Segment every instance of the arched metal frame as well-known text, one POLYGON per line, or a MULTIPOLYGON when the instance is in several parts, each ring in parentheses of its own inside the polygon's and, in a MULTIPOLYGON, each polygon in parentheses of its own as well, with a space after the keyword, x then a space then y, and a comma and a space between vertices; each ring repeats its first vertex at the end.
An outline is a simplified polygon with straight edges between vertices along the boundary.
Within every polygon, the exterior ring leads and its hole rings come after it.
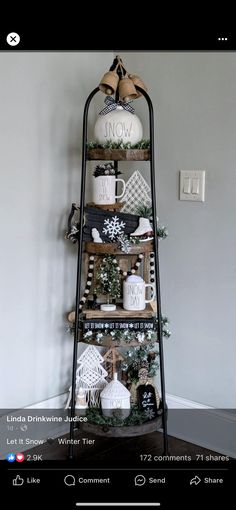
MULTIPOLYGON (((82 255, 83 251, 83 224, 85 200, 86 171, 87 151, 87 132, 89 107, 92 99, 100 89, 97 86, 90 94, 87 99, 85 104, 83 118, 82 158, 81 181, 80 204, 79 235, 78 233, 78 251, 77 266, 76 289, 75 324, 74 337, 73 360, 72 379, 71 410, 69 458, 73 460, 74 454, 74 448, 73 443, 75 426, 73 419, 75 415, 76 379, 80 318, 80 312, 79 307, 81 296, 82 255)), ((168 453, 167 424, 167 409, 165 387, 164 364, 162 325, 161 303, 160 280, 159 257, 159 242, 157 234, 156 192, 155 173, 154 136, 154 115, 152 102, 147 92, 138 86, 135 86, 137 90, 142 93, 148 105, 149 113, 150 151, 150 166, 151 188, 152 205, 154 236, 154 255, 156 280, 157 316, 157 335, 159 346, 160 372, 161 389, 163 413, 162 418, 164 455, 168 453)), ((117 163, 115 166, 117 170, 117 163)))

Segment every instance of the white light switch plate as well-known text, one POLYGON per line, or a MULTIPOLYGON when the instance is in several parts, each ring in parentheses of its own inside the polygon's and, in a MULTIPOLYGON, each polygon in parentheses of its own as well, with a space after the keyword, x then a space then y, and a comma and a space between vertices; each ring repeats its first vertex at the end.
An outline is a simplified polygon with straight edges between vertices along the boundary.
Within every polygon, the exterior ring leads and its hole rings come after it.
POLYGON ((180 200, 200 201, 205 202, 205 171, 186 171, 180 170, 180 200))

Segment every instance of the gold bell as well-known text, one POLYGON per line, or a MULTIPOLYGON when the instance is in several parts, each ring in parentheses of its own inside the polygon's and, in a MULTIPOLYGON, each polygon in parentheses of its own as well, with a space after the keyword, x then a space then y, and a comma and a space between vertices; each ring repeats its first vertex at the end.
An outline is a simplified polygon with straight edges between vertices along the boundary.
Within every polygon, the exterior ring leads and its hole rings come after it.
POLYGON ((119 79, 119 78, 118 74, 114 71, 110 71, 106 73, 105 73, 99 85, 99 89, 104 93, 107 95, 113 95, 116 90, 118 85, 119 79))
MULTIPOLYGON (((146 86, 139 76, 135 75, 133 75, 129 74, 129 77, 132 81, 135 86, 137 85, 145 91, 147 91, 147 87, 146 86)), ((136 90, 137 96, 137 98, 142 96, 142 93, 140 91, 136 90)))
POLYGON ((119 96, 122 101, 126 102, 134 99, 138 97, 138 93, 135 88, 133 81, 132 81, 127 75, 122 78, 121 79, 119 83, 119 96))

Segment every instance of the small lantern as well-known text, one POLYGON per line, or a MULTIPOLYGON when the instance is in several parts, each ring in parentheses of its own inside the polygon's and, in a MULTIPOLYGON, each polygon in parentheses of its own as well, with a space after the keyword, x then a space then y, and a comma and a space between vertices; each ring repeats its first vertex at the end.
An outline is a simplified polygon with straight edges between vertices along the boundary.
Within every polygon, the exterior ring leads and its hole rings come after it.
POLYGON ((110 382, 102 391, 100 396, 101 398, 101 403, 103 415, 107 417, 114 417, 114 410, 120 410, 120 416, 124 419, 128 417, 130 413, 130 400, 131 394, 124 385, 117 380, 117 373, 114 373, 113 377, 113 381, 110 382))

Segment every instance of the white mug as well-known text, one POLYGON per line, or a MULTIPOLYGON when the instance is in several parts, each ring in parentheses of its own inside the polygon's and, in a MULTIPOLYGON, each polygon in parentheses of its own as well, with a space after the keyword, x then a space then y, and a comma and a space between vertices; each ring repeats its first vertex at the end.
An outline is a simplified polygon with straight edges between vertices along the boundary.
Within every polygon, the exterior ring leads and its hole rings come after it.
POLYGON ((140 276, 134 275, 130 275, 123 283, 123 308, 126 310, 136 311, 140 311, 145 309, 147 303, 153 302, 154 296, 149 300, 145 299, 145 292, 147 287, 151 287, 154 292, 153 286, 150 284, 145 284, 144 280, 140 276))
POLYGON ((125 182, 123 179, 119 179, 112 175, 102 175, 104 176, 93 177, 93 202, 99 205, 114 204, 116 199, 124 197, 125 189, 125 182), (115 195, 116 183, 120 181, 123 185, 123 190, 120 196, 115 195))

